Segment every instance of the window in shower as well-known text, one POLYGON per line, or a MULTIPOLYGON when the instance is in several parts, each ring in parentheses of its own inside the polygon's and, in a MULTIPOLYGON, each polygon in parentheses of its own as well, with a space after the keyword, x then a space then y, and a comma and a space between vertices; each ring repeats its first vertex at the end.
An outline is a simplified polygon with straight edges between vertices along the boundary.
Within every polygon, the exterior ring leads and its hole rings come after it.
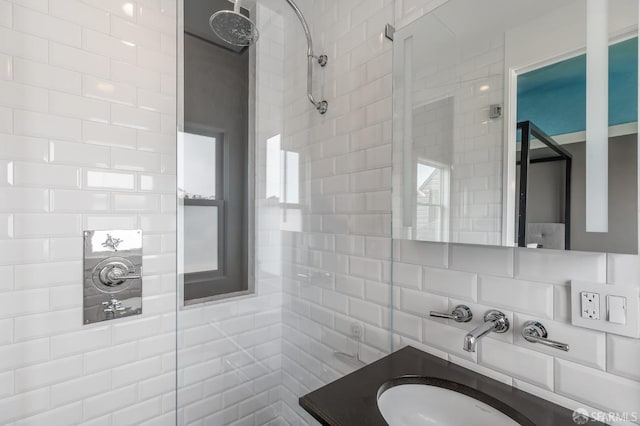
POLYGON ((179 143, 183 161, 189 167, 181 167, 179 179, 180 185, 179 189, 184 207, 184 265, 185 281, 191 282, 199 278, 206 279, 220 276, 224 272, 219 269, 224 263, 221 257, 224 252, 223 247, 225 225, 224 216, 224 200, 221 195, 222 173, 221 155, 217 151, 222 151, 223 141, 223 135, 207 136, 185 132, 180 139, 179 143))
POLYGON ((229 156, 237 156, 223 132, 197 125, 187 123, 185 131, 179 135, 178 144, 180 165, 178 172, 179 194, 181 201, 181 223, 184 293, 186 304, 245 293, 248 289, 243 243, 246 237, 243 218, 245 211, 234 217, 230 217, 230 205, 236 205, 244 199, 245 191, 238 176, 246 172, 244 169, 238 170, 229 166, 229 156))
POLYGON ((265 187, 267 200, 275 200, 279 204, 281 213, 280 229, 291 231, 302 231, 302 207, 300 203, 300 190, 299 186, 300 178, 300 154, 294 151, 282 150, 281 135, 276 135, 266 140, 266 182, 265 187))

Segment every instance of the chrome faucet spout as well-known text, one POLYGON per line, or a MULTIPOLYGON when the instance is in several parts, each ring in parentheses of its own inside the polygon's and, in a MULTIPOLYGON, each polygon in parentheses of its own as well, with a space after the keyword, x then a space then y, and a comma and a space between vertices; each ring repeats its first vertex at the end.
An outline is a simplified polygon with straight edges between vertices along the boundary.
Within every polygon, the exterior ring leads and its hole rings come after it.
POLYGON ((463 349, 468 352, 475 352, 476 350, 477 341, 484 336, 494 330, 496 326, 496 321, 488 321, 490 322, 485 322, 476 328, 465 335, 464 340, 463 349))
POLYGON ((484 317, 485 322, 465 335, 463 343, 463 349, 468 352, 475 352, 478 340, 491 332, 504 333, 509 329, 509 322, 506 316, 502 312, 495 310, 491 310, 486 313, 484 317))

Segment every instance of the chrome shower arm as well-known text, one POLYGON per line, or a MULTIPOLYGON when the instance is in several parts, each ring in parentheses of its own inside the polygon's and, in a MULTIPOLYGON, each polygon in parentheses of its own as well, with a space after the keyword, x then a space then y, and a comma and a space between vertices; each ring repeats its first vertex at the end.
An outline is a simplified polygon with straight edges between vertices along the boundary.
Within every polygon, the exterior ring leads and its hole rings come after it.
POLYGON ((300 21, 306 36, 307 43, 308 47, 308 56, 313 57, 313 45, 310 30, 307 22, 298 6, 291 0, 286 0, 287 2, 292 8, 300 21))
POLYGON ((307 95, 309 100, 320 113, 325 114, 328 108, 328 104, 326 100, 316 101, 313 95, 313 62, 316 58, 318 62, 323 68, 326 65, 327 61, 326 55, 315 56, 313 49, 313 42, 308 24, 301 11, 295 3, 291 0, 286 0, 297 16, 304 30, 307 42, 307 95))

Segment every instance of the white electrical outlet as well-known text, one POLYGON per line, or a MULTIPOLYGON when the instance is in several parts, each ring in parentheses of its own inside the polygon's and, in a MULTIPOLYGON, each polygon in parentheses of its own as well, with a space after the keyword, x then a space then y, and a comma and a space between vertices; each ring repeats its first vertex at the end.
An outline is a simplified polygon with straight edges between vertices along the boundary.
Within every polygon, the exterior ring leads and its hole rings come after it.
POLYGON ((633 285, 615 285, 574 280, 571 284, 571 321, 573 325, 620 335, 638 338, 640 337, 640 287, 633 285))
POLYGON ((364 332, 362 324, 361 324, 357 322, 353 322, 351 325, 351 336, 355 339, 360 341, 362 337, 364 332))
POLYGON ((580 292, 581 302, 581 317, 596 320, 600 320, 600 296, 598 293, 588 292, 580 292))

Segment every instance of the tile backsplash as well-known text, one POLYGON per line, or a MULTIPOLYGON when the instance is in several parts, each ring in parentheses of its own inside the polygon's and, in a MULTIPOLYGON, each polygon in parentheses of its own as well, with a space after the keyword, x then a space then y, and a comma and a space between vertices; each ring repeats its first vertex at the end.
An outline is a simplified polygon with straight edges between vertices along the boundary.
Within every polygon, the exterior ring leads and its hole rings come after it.
MULTIPOLYGON (((519 279, 514 271, 506 278, 505 270, 518 271, 522 261, 520 254, 528 250, 504 248, 496 249, 479 246, 464 246, 465 257, 484 259, 483 271, 474 275, 475 279, 466 281, 471 288, 463 299, 459 296, 460 285, 450 279, 451 290, 439 287, 436 296, 448 298, 450 311, 459 303, 467 304, 479 318, 490 308, 498 308, 508 315, 512 326, 505 335, 490 335, 480 341, 474 363, 464 365, 485 374, 485 367, 504 375, 503 381, 514 384, 524 382, 546 391, 543 397, 573 409, 583 406, 591 409, 623 413, 637 410, 637 403, 629 405, 626 395, 632 394, 636 401, 640 400, 640 385, 633 373, 637 361, 620 354, 611 345, 627 345, 626 351, 637 352, 640 345, 639 340, 612 335, 571 325, 568 304, 568 280, 587 271, 594 271, 594 281, 600 274, 603 287, 607 256, 602 254, 543 251, 541 257, 528 257, 528 268, 533 271, 544 271, 550 263, 554 265, 546 282, 542 272, 537 272, 536 281, 519 279), (570 344, 570 352, 564 352, 526 342, 520 334, 524 323, 531 320, 543 322, 551 338, 570 344), (623 392, 625 397, 607 402, 595 396, 604 388, 613 393, 623 392), (503 257, 510 257, 512 264, 507 268, 503 257), (582 269, 574 269, 578 256, 582 269), (562 261, 566 257, 567 267, 562 269, 562 261), (582 376, 575 371, 583 371, 586 375, 582 376), (496 250, 504 252, 495 256, 496 250)), ((425 311, 432 310, 429 305, 418 317, 422 323, 424 339, 416 339, 395 327, 401 344, 418 344, 426 350, 454 361, 456 357, 470 358, 468 354, 461 351, 462 334, 454 328, 470 328, 478 324, 472 322, 469 326, 448 321, 425 319, 425 311)), ((395 241, 399 258, 404 252, 424 242, 395 241)), ((459 265, 451 264, 439 273, 453 273, 459 265)), ((435 295, 431 288, 425 284, 423 290, 426 294, 435 295)), ((451 246, 450 254, 459 246, 451 246)), ((401 305, 400 311, 408 310, 401 305)), ((628 285, 638 285, 635 281, 628 285)))

